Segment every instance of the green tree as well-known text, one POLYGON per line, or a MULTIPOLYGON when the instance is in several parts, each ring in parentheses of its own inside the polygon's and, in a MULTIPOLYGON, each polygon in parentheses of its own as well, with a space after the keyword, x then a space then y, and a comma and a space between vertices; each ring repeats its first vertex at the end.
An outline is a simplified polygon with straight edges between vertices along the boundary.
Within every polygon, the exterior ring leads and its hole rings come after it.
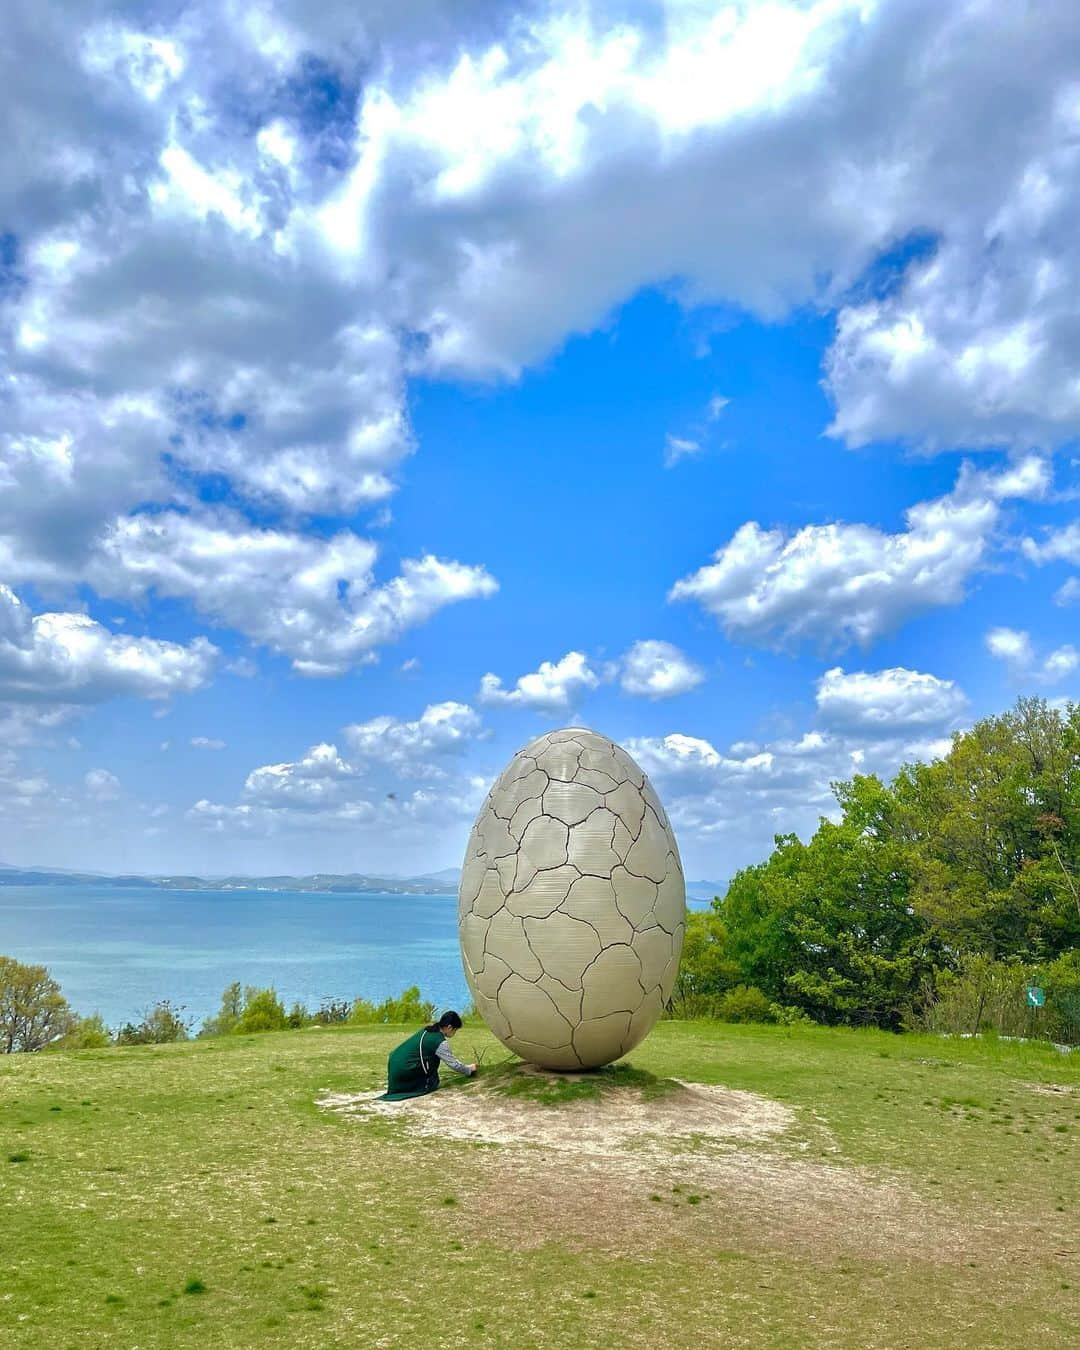
POLYGON ((1072 704, 1063 713, 1040 699, 1021 699, 1011 712, 981 720, 966 734, 955 737, 951 753, 934 763, 905 766, 893 784, 897 837, 907 841, 913 874, 912 902, 919 913, 939 930, 953 951, 1038 961, 1050 959, 1080 943, 1080 906, 1075 889, 1080 863, 1080 705, 1072 704))
POLYGON ((739 969, 727 954, 727 934, 725 925, 713 902, 714 908, 688 911, 680 965, 669 1007, 671 1015, 681 1018, 709 1017, 716 1015, 719 998, 739 980, 739 969))
POLYGON ((56 981, 50 977, 45 966, 23 964, 11 958, 0 955, 0 1051, 6 1053, 39 1051, 68 1032, 73 1024, 74 1016, 56 981))
POLYGON ((234 982, 224 990, 219 1011, 215 1016, 205 1019, 199 1033, 199 1037, 211 1037, 229 1034, 235 1029, 240 1020, 244 1003, 242 990, 240 982, 234 982))

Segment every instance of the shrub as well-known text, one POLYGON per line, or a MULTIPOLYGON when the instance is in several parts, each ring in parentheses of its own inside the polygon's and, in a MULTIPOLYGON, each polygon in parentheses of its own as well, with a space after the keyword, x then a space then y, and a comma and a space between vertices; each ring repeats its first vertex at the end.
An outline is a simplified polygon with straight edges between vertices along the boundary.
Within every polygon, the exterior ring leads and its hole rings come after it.
POLYGON ((735 1023, 770 1022, 774 1020, 773 1005, 765 994, 754 986, 738 985, 721 996, 718 1002, 717 1013, 721 1020, 735 1023))
POLYGON ((351 1024, 431 1022, 435 1014, 435 1004, 422 998, 418 986, 412 986, 397 997, 390 997, 377 1004, 358 998, 354 1003, 348 1019, 351 1024))
POLYGON ((343 1024, 349 1020, 351 1011, 353 1005, 346 999, 332 999, 323 1001, 318 1010, 313 1016, 312 1020, 322 1025, 328 1025, 343 1024))
POLYGON ((96 1049, 112 1045, 112 1036, 100 1013, 95 1013, 87 1017, 75 1017, 71 1027, 64 1035, 54 1042, 51 1048, 62 1049, 96 1049))
POLYGON ((298 1029, 307 1025, 313 1020, 311 1015, 302 1003, 295 1001, 286 1018, 288 1027, 292 1029, 298 1029))
POLYGON ((1033 977, 1033 972, 1018 961, 996 961, 984 954, 967 954, 960 958, 955 969, 940 970, 937 974, 936 989, 931 991, 921 1019, 926 1030, 950 1034, 975 1034, 992 1029, 999 1034, 1021 1036, 1027 1033, 1030 1019, 1024 989, 1033 977))
POLYGON ((234 1028, 235 1032, 244 1034, 255 1032, 287 1029, 289 1023, 285 1009, 272 986, 261 990, 251 987, 245 988, 243 1010, 234 1028))
POLYGON ((161 1000, 150 1009, 144 1011, 141 1021, 137 1024, 127 1023, 117 1031, 116 1040, 117 1045, 158 1044, 187 1041, 193 1020, 182 1018, 183 1006, 175 1006, 168 1000, 161 1000))
POLYGON ((1066 1044, 1080 1043, 1080 951, 1072 951, 1039 968, 1015 960, 997 961, 979 953, 962 957, 955 970, 938 971, 936 990, 928 990, 922 1012, 912 1018, 912 1024, 922 1029, 952 1034, 974 1034, 1048 1038, 1066 1044), (1045 1006, 1037 1011, 1027 1003, 1026 988, 1030 983, 1044 988, 1045 1006))
POLYGON ((1054 1040, 1068 1044, 1080 1044, 1080 950, 1074 950, 1064 954, 1042 970, 1041 977, 1046 996, 1045 1014, 1046 1032, 1054 1040))

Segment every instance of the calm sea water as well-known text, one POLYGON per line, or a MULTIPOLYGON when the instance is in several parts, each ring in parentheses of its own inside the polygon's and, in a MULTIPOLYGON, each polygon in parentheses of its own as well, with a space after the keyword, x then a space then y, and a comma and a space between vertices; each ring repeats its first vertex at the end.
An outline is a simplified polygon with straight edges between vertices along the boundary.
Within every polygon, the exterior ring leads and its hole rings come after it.
POLYGON ((440 1007, 462 1007, 469 998, 460 960, 455 897, 448 895, 319 895, 296 892, 175 891, 150 888, 0 887, 0 954, 47 967, 73 1008, 84 1015, 99 1011, 111 1028, 136 1019, 158 999, 168 998, 198 1023, 218 1010, 224 988, 234 981, 259 987, 274 986, 287 1007, 297 1000, 314 1009, 326 1000, 362 997, 378 1001, 413 984, 440 1007))
POLYGON ((458 947, 454 896, 330 895, 284 892, 252 893, 36 886, 0 888, 0 953, 24 962, 46 965, 73 1008, 82 1013, 100 1012, 110 1027, 138 1019, 144 1009, 162 997, 185 1006, 185 1015, 200 1021, 218 1010, 223 989, 234 981, 261 987, 273 985, 287 1007, 296 999, 313 1008, 331 998, 379 1000, 414 984, 441 1007, 460 1007, 469 1000, 458 947))

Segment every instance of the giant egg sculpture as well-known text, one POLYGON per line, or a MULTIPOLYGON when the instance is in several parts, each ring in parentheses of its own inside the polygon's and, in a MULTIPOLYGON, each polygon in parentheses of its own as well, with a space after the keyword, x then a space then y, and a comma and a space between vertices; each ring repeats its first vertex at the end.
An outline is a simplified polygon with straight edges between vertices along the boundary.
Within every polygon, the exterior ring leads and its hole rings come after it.
POLYGON ((677 845, 665 811, 644 773, 624 750, 596 732, 571 727, 542 735, 516 754, 493 786, 470 834, 459 891, 459 929, 465 972, 478 1011, 501 1042, 522 1058, 549 1069, 578 1070, 598 1067, 619 1057, 641 1042, 656 1022, 674 986, 685 928, 685 887, 677 845))

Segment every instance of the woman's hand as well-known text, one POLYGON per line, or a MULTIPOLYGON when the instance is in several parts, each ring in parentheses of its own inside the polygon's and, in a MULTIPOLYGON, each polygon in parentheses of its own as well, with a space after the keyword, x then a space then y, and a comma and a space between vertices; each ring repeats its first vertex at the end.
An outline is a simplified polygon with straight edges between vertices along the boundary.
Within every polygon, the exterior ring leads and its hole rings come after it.
POLYGON ((470 1072, 470 1076, 475 1076, 478 1071, 478 1063, 473 1063, 468 1066, 470 1072))

